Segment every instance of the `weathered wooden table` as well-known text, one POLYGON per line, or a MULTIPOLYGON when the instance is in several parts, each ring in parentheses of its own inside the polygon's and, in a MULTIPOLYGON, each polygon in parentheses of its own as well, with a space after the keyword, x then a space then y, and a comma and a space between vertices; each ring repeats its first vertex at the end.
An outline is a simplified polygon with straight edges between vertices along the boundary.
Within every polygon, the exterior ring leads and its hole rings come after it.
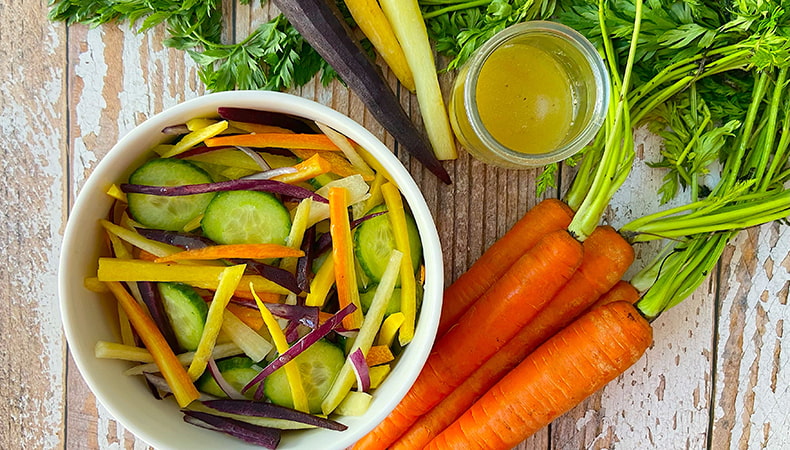
MULTIPOLYGON (((4 1, 0 6, 0 168, 0 261, 0 300, 0 448, 147 448, 113 419, 89 392, 69 355, 60 324, 57 289, 57 268, 63 231, 73 200, 95 165, 116 141, 138 123, 169 106, 204 93, 194 65, 184 53, 161 47, 164 32, 161 26, 141 35, 123 25, 91 28, 48 23, 46 2, 4 1)), ((655 343, 641 360, 625 374, 519 447, 524 449, 577 448, 657 449, 790 448, 790 340, 785 334, 785 321, 789 319, 790 228, 774 224, 742 232, 728 249, 718 269, 694 295, 655 322, 655 343)), ((448 283, 457 277, 536 200, 534 196, 535 171, 507 171, 486 166, 464 155, 447 165, 455 184, 445 187, 407 156, 399 155, 417 180, 433 213, 442 241, 448 283)), ((640 162, 655 157, 659 143, 640 130, 637 142, 640 161, 606 216, 614 226, 659 207, 653 193, 662 176, 640 162)), ((393 149, 393 139, 374 121, 357 98, 337 82, 325 88, 317 82, 294 92, 328 105, 366 125, 393 149)), ((265 17, 259 4, 247 8, 225 2, 236 36, 244 36, 265 17)), ((403 104, 414 116, 418 115, 414 98, 402 91, 403 104)), ((653 254, 654 247, 639 247, 637 266, 653 254)))

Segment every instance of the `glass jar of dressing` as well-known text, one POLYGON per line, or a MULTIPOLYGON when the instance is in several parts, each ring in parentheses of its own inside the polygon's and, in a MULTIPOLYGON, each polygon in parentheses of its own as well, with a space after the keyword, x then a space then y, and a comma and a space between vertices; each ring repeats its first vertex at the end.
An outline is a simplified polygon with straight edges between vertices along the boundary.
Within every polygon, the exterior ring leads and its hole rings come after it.
POLYGON ((475 157, 487 163, 510 168, 535 167, 562 160, 576 153, 592 140, 604 121, 610 97, 609 75, 601 58, 592 44, 575 30, 557 23, 544 21, 532 21, 511 26, 495 35, 480 48, 460 70, 454 84, 450 101, 450 118, 453 129, 461 144, 475 157))

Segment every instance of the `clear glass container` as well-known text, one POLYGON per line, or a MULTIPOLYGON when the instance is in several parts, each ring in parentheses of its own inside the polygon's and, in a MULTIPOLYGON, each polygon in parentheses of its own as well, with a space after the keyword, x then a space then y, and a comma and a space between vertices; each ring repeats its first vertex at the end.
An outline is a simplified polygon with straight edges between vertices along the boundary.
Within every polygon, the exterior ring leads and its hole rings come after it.
POLYGON ((490 164, 510 168, 525 168, 542 166, 574 155, 592 140, 605 119, 610 96, 609 74, 595 47, 577 31, 558 23, 545 21, 532 21, 511 26, 498 33, 477 50, 460 70, 454 84, 450 101, 450 118, 453 129, 461 144, 476 158, 490 164))

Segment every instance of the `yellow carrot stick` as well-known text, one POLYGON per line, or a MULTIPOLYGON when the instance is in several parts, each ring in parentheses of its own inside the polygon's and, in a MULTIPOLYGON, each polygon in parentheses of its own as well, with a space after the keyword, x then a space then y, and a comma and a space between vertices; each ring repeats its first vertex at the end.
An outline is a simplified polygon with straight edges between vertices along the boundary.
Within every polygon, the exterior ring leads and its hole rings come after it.
POLYGON ((399 341, 403 346, 412 340, 414 334, 416 315, 416 283, 410 248, 404 208, 399 190, 393 183, 386 183, 381 189, 388 211, 388 216, 392 226, 396 249, 403 253, 403 258, 401 262, 401 311, 404 315, 404 321, 400 328, 399 341))
MULTIPOLYGON (((297 362, 292 360, 283 365, 292 395, 295 409, 305 412, 309 412, 308 400, 305 392, 297 362)), ((287 340, 282 330, 279 326, 276 319, 256 294, 254 289, 250 286, 264 322, 269 332, 276 349, 280 355, 286 352, 289 348, 287 340)))
POLYGON ((348 210, 348 193, 345 188, 334 187, 329 190, 328 198, 330 213, 330 232, 332 239, 332 255, 340 310, 351 303, 355 305, 356 309, 343 319, 343 324, 346 329, 357 329, 362 325, 363 317, 357 284, 348 210))
POLYGON ((382 324, 376 344, 379 345, 391 346, 397 333, 404 321, 405 316, 400 311, 387 317, 382 324))
POLYGON ((206 145, 214 147, 217 146, 239 146, 259 148, 275 147, 282 148, 297 148, 330 151, 341 151, 327 136, 320 134, 277 133, 262 133, 260 134, 250 134, 232 135, 216 137, 206 140, 206 145))
POLYGON ((94 350, 94 354, 96 358, 109 359, 117 359, 145 363, 150 363, 154 362, 150 352, 146 349, 131 345, 100 340, 95 343, 94 350))
POLYGON ((303 251, 286 246, 277 244, 228 244, 226 245, 216 245, 183 251, 166 256, 157 258, 154 262, 159 263, 169 262, 181 260, 207 260, 236 258, 247 259, 259 259, 293 257, 300 257, 304 255, 303 251))
MULTIPOLYGON (((98 271, 97 275, 100 281, 140 281, 163 282, 181 282, 196 287, 213 290, 218 289, 219 279, 225 267, 217 266, 191 265, 172 263, 156 263, 152 261, 132 260, 126 260, 115 258, 101 257, 99 261, 98 271)), ((242 279, 243 287, 252 282, 256 290, 276 294, 288 294, 288 290, 258 275, 245 275, 242 279)), ((244 288, 240 288, 237 293, 250 295, 248 291, 244 288)))
POLYGON ((191 379, 181 364, 152 319, 148 316, 137 302, 119 282, 107 282, 108 287, 127 314, 132 324, 154 360, 159 367, 161 372, 172 391, 180 407, 185 407, 200 396, 191 379))
POLYGON ((404 87, 413 93, 415 89, 415 82, 402 48, 395 35, 390 24, 376 0, 346 0, 345 3, 353 18, 363 33, 370 41, 379 54, 404 87))
POLYGON ((285 183, 294 184, 306 181, 331 171, 332 165, 325 158, 318 154, 314 154, 312 157, 293 166, 296 170, 296 172, 276 176, 271 179, 285 183))
POLYGON ((310 287, 310 291, 305 300, 305 305, 322 307, 326 300, 329 292, 335 281, 334 263, 332 257, 329 257, 324 260, 312 281, 310 287))
MULTIPOLYGON (((299 250, 302 245, 307 227, 308 222, 313 201, 308 197, 300 202, 295 210, 289 235, 286 239, 286 245, 295 250, 299 250)), ((289 257, 282 260, 279 267, 292 273, 296 273, 297 261, 296 257, 289 257)))
POLYGON ((188 373, 192 380, 199 378, 205 370, 208 360, 211 356, 218 335, 222 326, 225 307, 230 300, 244 273, 246 266, 242 264, 225 268, 220 276, 218 287, 209 308, 204 329, 193 360, 188 369, 188 373))
MULTIPOLYGON (((244 353, 234 342, 230 342, 226 343, 218 343, 213 349, 212 356, 215 360, 243 354, 244 353)), ((124 375, 131 376, 142 375, 145 373, 153 373, 161 371, 155 363, 147 363, 132 367, 124 371, 124 375)), ((185 352, 177 355, 178 360, 182 366, 187 367, 191 364, 195 354, 195 352, 185 352)))
POLYGON ((182 139, 171 148, 159 156, 166 158, 173 157, 190 149, 196 145, 209 139, 219 134, 228 128, 228 121, 221 121, 196 130, 189 133, 182 137, 182 139))

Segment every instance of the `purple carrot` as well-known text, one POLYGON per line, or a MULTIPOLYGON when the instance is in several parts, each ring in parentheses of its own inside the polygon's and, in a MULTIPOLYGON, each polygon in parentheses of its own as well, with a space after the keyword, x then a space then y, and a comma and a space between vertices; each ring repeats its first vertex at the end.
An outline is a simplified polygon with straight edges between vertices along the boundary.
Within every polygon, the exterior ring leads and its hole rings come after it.
POLYGON ((233 400, 220 399, 203 402, 205 406, 223 413, 245 416, 268 418, 286 420, 338 431, 344 431, 348 427, 336 421, 319 417, 290 408, 269 403, 250 401, 252 400, 233 400))
POLYGON ((280 431, 275 429, 256 425, 238 420, 197 411, 186 410, 182 410, 185 415, 184 421, 193 425, 212 430, 222 432, 247 442, 270 449, 275 449, 279 443, 280 439, 280 431))
POLYGON ((275 126, 288 129, 298 133, 309 133, 314 134, 317 132, 303 121, 288 115, 274 112, 251 109, 230 107, 218 107, 218 113, 223 119, 233 121, 275 126))
POLYGON ((221 182, 172 186, 159 186, 141 185, 125 183, 120 185, 121 190, 126 193, 132 193, 165 196, 178 196, 199 194, 213 192, 241 190, 262 191, 280 194, 299 199, 311 198, 322 203, 328 203, 327 199, 305 188, 273 180, 258 180, 236 179, 221 182))

